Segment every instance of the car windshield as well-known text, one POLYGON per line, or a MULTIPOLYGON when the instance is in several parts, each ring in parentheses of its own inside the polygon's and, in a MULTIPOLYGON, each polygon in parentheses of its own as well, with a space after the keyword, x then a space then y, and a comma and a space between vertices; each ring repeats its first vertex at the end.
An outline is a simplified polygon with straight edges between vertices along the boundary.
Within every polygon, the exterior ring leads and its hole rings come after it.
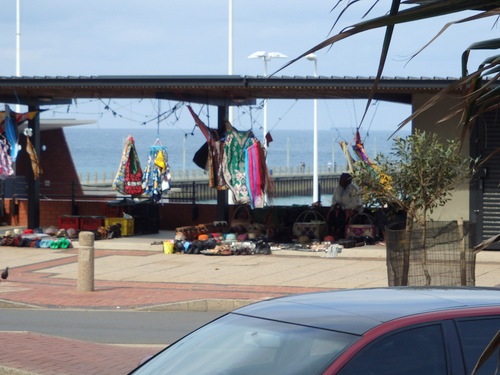
POLYGON ((134 375, 172 374, 181 375, 203 374, 208 375, 252 375, 267 374, 279 375, 320 374, 337 356, 360 337, 355 335, 263 319, 233 314, 229 314, 205 326, 177 342, 133 372, 134 375))

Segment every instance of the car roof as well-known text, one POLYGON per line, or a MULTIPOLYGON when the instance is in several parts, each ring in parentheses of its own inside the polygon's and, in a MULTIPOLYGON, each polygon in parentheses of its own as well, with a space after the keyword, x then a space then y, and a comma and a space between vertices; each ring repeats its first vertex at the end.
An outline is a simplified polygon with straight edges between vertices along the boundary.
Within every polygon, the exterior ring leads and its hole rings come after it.
POLYGON ((237 309, 233 313, 248 315, 262 318, 282 321, 351 333, 360 335, 381 324, 395 319, 422 314, 442 311, 483 307, 500 306, 500 288, 454 287, 389 287, 387 288, 355 289, 340 290, 293 295, 260 302, 237 309))

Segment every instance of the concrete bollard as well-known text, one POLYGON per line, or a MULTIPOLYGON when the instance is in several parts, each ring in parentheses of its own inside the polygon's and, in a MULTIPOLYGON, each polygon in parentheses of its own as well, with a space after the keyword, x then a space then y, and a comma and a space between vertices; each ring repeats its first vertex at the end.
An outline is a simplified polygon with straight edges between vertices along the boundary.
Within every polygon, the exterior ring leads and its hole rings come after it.
POLYGON ((90 292, 94 290, 94 244, 95 236, 93 232, 84 231, 79 233, 78 267, 77 290, 80 292, 90 292))

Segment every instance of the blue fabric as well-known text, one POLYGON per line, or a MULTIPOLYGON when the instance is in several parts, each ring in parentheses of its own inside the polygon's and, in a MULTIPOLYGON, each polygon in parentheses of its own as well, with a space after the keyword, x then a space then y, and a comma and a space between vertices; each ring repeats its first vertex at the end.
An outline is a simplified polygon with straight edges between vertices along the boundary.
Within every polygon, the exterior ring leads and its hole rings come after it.
POLYGON ((15 162, 18 154, 17 140, 16 131, 14 124, 10 116, 10 110, 6 109, 7 114, 5 120, 5 132, 7 140, 10 144, 11 148, 10 149, 10 155, 12 159, 12 162, 15 162))

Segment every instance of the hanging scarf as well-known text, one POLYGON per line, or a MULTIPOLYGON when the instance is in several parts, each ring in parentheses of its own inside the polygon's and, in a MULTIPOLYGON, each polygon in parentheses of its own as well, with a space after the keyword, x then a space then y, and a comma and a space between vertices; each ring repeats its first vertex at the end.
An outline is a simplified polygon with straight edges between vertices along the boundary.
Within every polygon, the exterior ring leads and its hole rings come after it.
POLYGON ((32 143, 31 142, 29 137, 27 137, 26 144, 26 149, 31 161, 31 168, 32 166, 34 180, 37 180, 39 177, 43 172, 38 156, 38 155, 32 143))
POLYGON ((10 155, 12 162, 16 161, 19 149, 18 150, 17 137, 17 130, 15 125, 13 121, 12 121, 10 108, 6 104, 5 130, 5 135, 7 140, 10 144, 10 155))
POLYGON ((197 126, 199 127, 206 139, 206 144, 202 148, 196 158, 204 160, 196 164, 201 166, 208 171, 209 183, 210 187, 220 190, 227 190, 228 187, 224 178, 222 163, 223 163, 224 146, 224 142, 219 139, 219 134, 214 130, 207 127, 195 113, 189 105, 188 109, 194 119, 197 126))
POLYGON ((271 196, 273 191, 273 184, 266 163, 266 158, 264 149, 258 140, 246 149, 245 158, 246 182, 252 208, 260 208, 264 207, 266 198, 271 196))
POLYGON ((113 188, 118 192, 122 194, 138 195, 142 195, 144 191, 142 185, 142 177, 143 175, 137 154, 133 137, 129 136, 126 143, 122 156, 120 167, 113 183, 113 188))

